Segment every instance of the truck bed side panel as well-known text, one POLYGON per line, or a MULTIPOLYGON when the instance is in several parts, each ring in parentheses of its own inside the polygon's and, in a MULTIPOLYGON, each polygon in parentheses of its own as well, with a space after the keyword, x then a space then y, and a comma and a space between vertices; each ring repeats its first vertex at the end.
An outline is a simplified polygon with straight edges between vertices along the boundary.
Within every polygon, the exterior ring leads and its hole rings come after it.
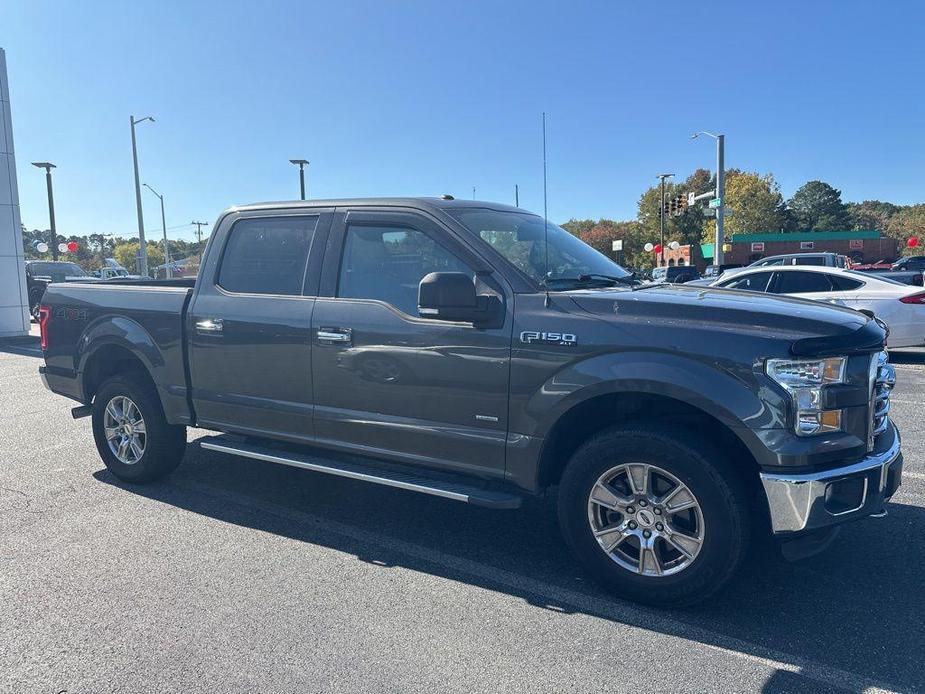
POLYGON ((164 286, 158 287, 109 284, 50 285, 42 302, 52 308, 48 331, 49 341, 46 357, 46 378, 52 390, 84 402, 89 402, 93 394, 87 392, 87 369, 95 355, 99 359, 101 349, 119 347, 126 349, 142 362, 156 385, 168 420, 173 423, 191 423, 192 417, 188 403, 183 341, 183 319, 191 291, 187 288, 164 286))

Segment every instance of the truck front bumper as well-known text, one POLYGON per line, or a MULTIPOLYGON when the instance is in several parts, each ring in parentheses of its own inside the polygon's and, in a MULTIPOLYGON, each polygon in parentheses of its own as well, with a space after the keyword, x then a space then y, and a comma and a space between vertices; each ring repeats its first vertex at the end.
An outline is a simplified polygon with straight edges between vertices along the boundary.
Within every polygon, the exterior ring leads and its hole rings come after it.
POLYGON ((860 461, 841 467, 813 473, 797 474, 762 472, 760 477, 768 502, 773 533, 781 536, 815 530, 880 513, 884 510, 884 504, 896 491, 901 482, 903 460, 899 432, 890 421, 888 430, 878 437, 878 443, 873 452, 860 461))

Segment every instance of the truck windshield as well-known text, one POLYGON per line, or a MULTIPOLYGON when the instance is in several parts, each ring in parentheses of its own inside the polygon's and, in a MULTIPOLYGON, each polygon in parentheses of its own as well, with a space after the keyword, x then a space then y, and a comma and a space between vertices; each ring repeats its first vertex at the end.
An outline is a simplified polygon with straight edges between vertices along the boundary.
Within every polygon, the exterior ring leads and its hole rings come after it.
POLYGON ((543 218, 524 212, 509 212, 478 208, 456 208, 447 211, 471 231, 490 244, 497 251, 520 270, 539 283, 549 286, 555 281, 556 288, 568 288, 566 280, 583 281, 588 278, 631 278, 632 274, 599 252, 557 225, 547 222, 546 230, 549 234, 544 234, 543 218), (546 240, 548 236, 548 271, 547 266, 546 240))

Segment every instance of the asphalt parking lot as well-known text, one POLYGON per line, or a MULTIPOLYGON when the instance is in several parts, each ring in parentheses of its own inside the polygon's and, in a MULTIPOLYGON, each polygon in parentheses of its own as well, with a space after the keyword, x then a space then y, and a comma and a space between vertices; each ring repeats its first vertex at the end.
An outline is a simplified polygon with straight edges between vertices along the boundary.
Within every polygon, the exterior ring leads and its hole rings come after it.
POLYGON ((534 500, 518 511, 501 512, 203 451, 191 441, 185 463, 166 481, 143 487, 125 487, 106 471, 95 451, 88 420, 71 420, 68 401, 44 391, 36 372, 40 361, 33 345, 0 345, 0 690, 11 692, 273 691, 326 692, 385 691, 621 691, 916 691, 925 684, 925 350, 892 353, 899 372, 892 410, 904 438, 906 476, 885 517, 847 526, 826 553, 796 564, 756 555, 731 587, 708 604, 684 611, 655 611, 617 600, 587 581, 571 560, 558 534, 551 500, 534 500))

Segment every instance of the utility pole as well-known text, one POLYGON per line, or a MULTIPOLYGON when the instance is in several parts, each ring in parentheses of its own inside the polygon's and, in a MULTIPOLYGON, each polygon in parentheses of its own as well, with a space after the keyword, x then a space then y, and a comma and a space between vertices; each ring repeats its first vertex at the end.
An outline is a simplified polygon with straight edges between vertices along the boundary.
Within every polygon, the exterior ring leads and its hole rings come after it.
POLYGON ((666 179, 674 176, 674 173, 664 173, 657 176, 660 180, 660 207, 659 211, 660 219, 660 257, 659 266, 664 265, 665 259, 664 255, 665 245, 665 191, 666 179))
POLYGON ((515 186, 515 207, 519 207, 519 187, 516 183, 515 186))
POLYGON ((472 199, 475 200, 476 194, 476 186, 472 186, 472 199))
POLYGON ((146 183, 142 184, 160 199, 164 248, 165 269, 167 279, 172 279, 172 269, 166 230, 165 212, 164 201, 164 196, 160 194, 149 185, 146 183))
POLYGON ((154 118, 150 116, 135 120, 134 116, 130 116, 132 145, 136 199, 137 216, 139 237, 139 253, 138 266, 139 274, 145 277, 148 273, 147 260, 147 251, 144 228, 142 205, 135 128, 136 125, 145 121, 149 121, 154 122, 154 118))
POLYGON ((47 195, 48 199, 51 242, 50 245, 53 260, 58 261, 58 248, 53 195, 51 169, 56 167, 53 163, 47 162, 33 162, 33 166, 45 169, 46 175, 47 195))
POLYGON ((300 190, 301 200, 305 201, 306 197, 304 167, 309 164, 309 160, 299 159, 289 159, 290 163, 299 166, 300 190))
POLYGON ((193 221, 192 220, 191 225, 195 225, 197 228, 196 234, 197 233, 198 242, 201 244, 202 240, 202 236, 201 229, 202 226, 207 226, 209 222, 193 221))

